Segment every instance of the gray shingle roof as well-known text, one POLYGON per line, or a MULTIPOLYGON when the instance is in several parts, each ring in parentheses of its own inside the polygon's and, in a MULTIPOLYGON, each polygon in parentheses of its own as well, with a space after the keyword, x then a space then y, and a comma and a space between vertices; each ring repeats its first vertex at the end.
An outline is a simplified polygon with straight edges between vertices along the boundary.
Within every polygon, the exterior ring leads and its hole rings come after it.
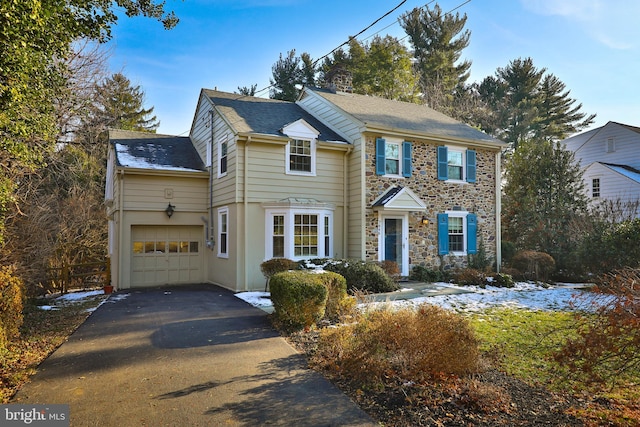
POLYGON ((236 131, 240 133, 253 133, 283 136, 282 128, 300 119, 304 119, 307 123, 320 132, 318 139, 322 141, 344 141, 344 139, 296 104, 292 102, 245 96, 237 94, 204 89, 203 92, 225 116, 236 131))
POLYGON ((116 155, 116 165, 123 167, 161 170, 184 171, 207 171, 200 157, 197 153, 189 137, 181 137, 142 132, 115 130, 109 130, 109 136, 110 144, 114 146, 116 155))
POLYGON ((503 143, 483 132, 423 105, 386 99, 377 97, 348 93, 334 93, 328 90, 314 88, 309 90, 316 93, 366 125, 409 131, 438 136, 480 141, 499 144, 503 143))

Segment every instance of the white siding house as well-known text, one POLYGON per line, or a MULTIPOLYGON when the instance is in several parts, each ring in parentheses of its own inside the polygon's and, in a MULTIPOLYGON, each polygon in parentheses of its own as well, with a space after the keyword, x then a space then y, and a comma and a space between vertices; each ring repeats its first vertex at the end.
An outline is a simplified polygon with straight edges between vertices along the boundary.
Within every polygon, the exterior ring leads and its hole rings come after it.
MULTIPOLYGON (((566 148, 575 153, 575 158, 580 164, 584 171, 583 177, 587 194, 593 204, 605 202, 637 207, 640 197, 640 128, 615 122, 608 122, 606 125, 574 136, 563 141, 566 148)), ((636 210, 636 216, 640 216, 640 210, 636 210)))

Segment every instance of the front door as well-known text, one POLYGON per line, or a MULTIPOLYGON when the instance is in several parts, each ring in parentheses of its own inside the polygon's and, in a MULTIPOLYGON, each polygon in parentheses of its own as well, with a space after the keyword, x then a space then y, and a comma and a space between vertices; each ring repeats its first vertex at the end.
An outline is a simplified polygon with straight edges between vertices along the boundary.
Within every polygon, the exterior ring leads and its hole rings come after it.
POLYGON ((408 229, 406 216, 388 215, 382 215, 381 220, 381 226, 379 256, 380 260, 392 261, 398 264, 402 276, 407 276, 409 268, 408 255, 408 229))

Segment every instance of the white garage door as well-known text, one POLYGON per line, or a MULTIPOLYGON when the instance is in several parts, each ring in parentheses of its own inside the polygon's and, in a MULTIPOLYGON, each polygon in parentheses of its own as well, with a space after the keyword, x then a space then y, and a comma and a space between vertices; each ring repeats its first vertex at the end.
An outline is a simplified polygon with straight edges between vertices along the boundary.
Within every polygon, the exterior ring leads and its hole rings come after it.
POLYGON ((171 284, 199 283, 203 281, 202 270, 203 247, 202 242, 203 230, 201 226, 172 226, 168 227, 156 226, 132 226, 132 240, 131 287, 138 287, 171 284))

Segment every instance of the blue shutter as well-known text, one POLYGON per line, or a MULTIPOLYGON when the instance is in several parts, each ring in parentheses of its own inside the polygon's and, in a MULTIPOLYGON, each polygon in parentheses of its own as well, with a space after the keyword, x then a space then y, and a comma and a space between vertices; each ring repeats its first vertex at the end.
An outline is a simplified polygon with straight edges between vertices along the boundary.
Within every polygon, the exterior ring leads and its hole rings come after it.
POLYGON ((385 175, 386 171, 385 160, 385 140, 381 138, 376 138, 376 159, 375 157, 376 164, 376 175, 385 175))
POLYGON ((439 180, 448 180, 448 154, 446 146, 439 146, 437 150, 437 174, 439 180))
POLYGON ((466 150, 466 166, 467 170, 466 177, 466 181, 472 183, 476 182, 476 150, 466 150))
POLYGON ((402 145, 402 154, 403 158, 402 171, 404 177, 411 177, 412 173, 412 143, 404 141, 402 145))
POLYGON ((449 253, 449 246, 448 223, 448 214, 437 214, 438 228, 438 251, 439 255, 445 255, 449 253))
POLYGON ((477 216, 474 214, 467 214, 467 254, 477 254, 477 216))

